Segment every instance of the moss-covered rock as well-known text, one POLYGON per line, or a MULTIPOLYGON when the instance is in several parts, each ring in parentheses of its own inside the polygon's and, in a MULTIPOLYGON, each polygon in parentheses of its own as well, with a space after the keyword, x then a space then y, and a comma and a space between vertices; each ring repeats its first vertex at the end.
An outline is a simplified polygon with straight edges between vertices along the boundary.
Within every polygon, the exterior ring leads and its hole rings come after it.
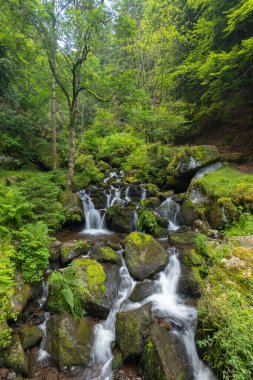
POLYGON ((196 234, 195 232, 190 230, 191 231, 175 232, 170 232, 168 235, 168 240, 171 245, 176 246, 193 245, 195 244, 196 234))
POLYGON ((122 354, 119 350, 115 350, 113 353, 112 370, 115 371, 119 371, 123 366, 123 359, 122 354))
POLYGON ((86 255, 89 251, 91 247, 90 246, 85 240, 74 240, 66 243, 62 244, 60 254, 61 263, 64 265, 70 262, 74 259, 82 255, 86 255))
POLYGON ((38 326, 34 325, 21 325, 23 326, 19 327, 18 332, 21 342, 23 349, 25 350, 30 347, 37 345, 41 340, 43 335, 42 332, 42 331, 38 326))
MULTIPOLYGON (((10 347, 12 338, 12 330, 8 325, 7 320, 7 316, 5 312, 1 309, 0 310, 0 353, 1 351, 1 350, 10 347)), ((1 363, 1 359, 0 361, 0 366, 4 365, 2 364, 1 363)))
POLYGON ((101 263, 108 263, 112 264, 121 265, 121 259, 119 255, 113 249, 109 247, 96 247, 91 250, 91 257, 101 263))
POLYGON ((195 221, 199 218, 199 214, 194 207, 192 207, 186 204, 183 204, 180 209, 178 215, 178 219, 181 225, 192 226, 195 221))
POLYGON ((142 281, 144 282, 140 282, 135 285, 135 287, 129 297, 129 301, 130 300, 133 302, 139 302, 143 300, 145 298, 151 295, 155 292, 155 285, 154 281, 146 280, 142 281))
POLYGON ((81 200, 77 194, 67 191, 69 192, 65 192, 60 195, 59 200, 62 204, 64 209, 65 219, 65 224, 68 225, 79 224, 83 222, 84 220, 83 205, 81 200))
POLYGON ((107 213, 107 218, 111 227, 111 229, 117 232, 129 233, 135 230, 136 229, 136 225, 135 214, 136 216, 135 206, 130 205, 130 206, 125 207, 118 205, 116 205, 112 207, 111 206, 107 213))
POLYGON ((168 262, 169 258, 167 251, 151 236, 143 233, 133 232, 126 239, 125 251, 126 263, 130 273, 133 277, 139 280, 143 280, 162 270, 166 266, 168 262))
POLYGON ((116 341, 119 348, 123 355, 124 359, 135 356, 139 356, 143 351, 144 347, 145 339, 148 333, 148 329, 150 324, 150 313, 148 305, 145 305, 138 309, 127 311, 122 311, 116 314, 116 341))
POLYGON ((61 242, 56 240, 51 243, 49 248, 50 254, 49 260, 52 262, 55 262, 59 261, 60 257, 61 247, 61 242))
POLYGON ((28 373, 28 364, 27 360, 26 355, 22 346, 20 339, 18 335, 13 335, 11 346, 5 350, 1 352, 0 353, 1 358, 2 356, 3 363, 2 365, 12 369, 16 372, 25 375, 29 374, 28 373))
POLYGON ((146 380, 190 380, 191 378, 189 366, 186 356, 176 336, 163 327, 157 324, 152 324, 148 337, 146 341, 143 356, 141 362, 144 375, 146 380))
POLYGON ((151 209, 155 209, 160 206, 160 202, 161 203, 159 198, 155 197, 151 197, 144 199, 142 202, 143 206, 146 208, 151 209))
POLYGON ((88 366, 90 359, 90 352, 93 333, 94 322, 87 318, 76 320, 73 319, 73 317, 66 313, 62 313, 57 315, 53 315, 48 322, 47 333, 47 350, 54 360, 59 364, 60 368, 74 366, 88 366))
POLYGON ((177 177, 185 177, 191 176, 196 173, 197 170, 205 166, 214 162, 218 161, 220 157, 220 153, 215 146, 207 145, 201 146, 182 146, 178 148, 174 148, 174 153, 172 159, 171 159, 167 168, 169 175, 177 177))

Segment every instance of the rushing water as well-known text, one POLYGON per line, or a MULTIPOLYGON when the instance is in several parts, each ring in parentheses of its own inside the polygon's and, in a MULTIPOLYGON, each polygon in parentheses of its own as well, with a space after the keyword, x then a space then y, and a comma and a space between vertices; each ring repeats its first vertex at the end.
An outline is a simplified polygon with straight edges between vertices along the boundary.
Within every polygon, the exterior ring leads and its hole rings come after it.
POLYGON ((158 209, 158 212, 160 215, 168 220, 168 230, 171 231, 176 231, 180 227, 178 219, 178 214, 180 210, 180 205, 172 200, 170 196, 169 198, 168 198, 164 201, 158 209))
MULTIPOLYGON (((45 348, 46 348, 47 328, 47 323, 50 318, 50 313, 46 311, 44 321, 39 326, 43 334, 41 343, 40 344, 39 350, 37 358, 38 362, 42 362, 46 359, 50 357, 49 353, 47 352, 45 348)), ((44 281, 42 284, 42 294, 40 299, 38 300, 40 308, 42 308, 46 302, 48 297, 48 294, 49 290, 47 282, 44 281)))
POLYGON ((143 304, 150 302, 152 303, 152 309, 153 313, 168 319, 170 321, 173 328, 173 332, 183 344, 193 371, 193 376, 194 380, 215 380, 216 378, 208 367, 199 359, 196 348, 195 341, 195 329, 197 317, 197 310, 193 307, 185 304, 183 300, 177 293, 178 284, 181 273, 181 266, 175 248, 170 248, 170 262, 163 272, 161 272, 156 283, 157 292, 151 296, 146 298, 142 303, 143 304))
POLYGON ((117 298, 114 303, 107 319, 103 322, 96 325, 94 329, 94 340, 92 354, 92 368, 86 378, 86 380, 112 380, 113 373, 112 370, 112 362, 113 356, 111 348, 111 344, 115 339, 115 328, 116 314, 120 309, 122 303, 130 294, 134 286, 135 282, 131 277, 129 273, 124 260, 122 256, 122 251, 118 253, 121 255, 122 265, 120 269, 120 273, 121 281, 119 290, 117 298))

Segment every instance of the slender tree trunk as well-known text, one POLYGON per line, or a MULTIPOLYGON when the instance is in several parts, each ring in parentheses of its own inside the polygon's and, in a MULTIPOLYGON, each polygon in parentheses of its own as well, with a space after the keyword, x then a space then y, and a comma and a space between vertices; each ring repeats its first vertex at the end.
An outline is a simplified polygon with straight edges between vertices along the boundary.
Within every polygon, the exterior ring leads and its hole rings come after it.
POLYGON ((76 103, 70 110, 70 141, 69 160, 68 164, 67 181, 67 191, 72 191, 73 178, 74 174, 75 164, 75 147, 76 127, 76 103))
POLYGON ((56 110, 57 112, 56 103, 56 82, 54 77, 52 74, 52 87, 51 106, 51 113, 52 133, 52 170, 55 171, 57 170, 57 129, 56 110))

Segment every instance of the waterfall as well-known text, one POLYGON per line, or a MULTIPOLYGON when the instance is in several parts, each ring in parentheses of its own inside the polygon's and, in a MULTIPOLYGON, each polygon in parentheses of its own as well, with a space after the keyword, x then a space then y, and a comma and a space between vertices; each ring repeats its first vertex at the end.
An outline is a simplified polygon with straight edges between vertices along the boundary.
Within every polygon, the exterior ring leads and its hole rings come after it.
POLYGON ((168 220, 168 230, 170 231, 174 231, 178 230, 179 226, 178 218, 178 214, 180 210, 180 205, 172 200, 170 196, 169 198, 168 198, 164 201, 158 209, 158 212, 160 215, 168 220))
POLYGON ((172 327, 172 332, 177 336, 184 346, 193 371, 194 380, 217 380, 213 373, 211 371, 199 358, 197 352, 194 338, 195 332, 195 328, 197 317, 197 311, 194 307, 186 305, 181 297, 177 293, 178 282, 181 274, 181 266, 177 256, 176 248, 170 248, 170 262, 167 266, 164 271, 160 273, 158 280, 156 282, 157 292, 144 300, 141 304, 152 303, 152 312, 156 315, 158 315, 168 319, 171 323, 172 327))
POLYGON ((94 204, 91 199, 90 195, 87 194, 85 190, 81 190, 78 194, 83 203, 85 218, 85 227, 82 233, 90 234, 91 235, 102 234, 106 234, 111 233, 106 229, 105 216, 106 211, 105 209, 97 210, 94 205, 94 204))
POLYGON ((111 344, 115 339, 115 328, 116 314, 120 309, 122 303, 130 294, 133 289, 135 282, 131 277, 129 273, 124 260, 122 256, 123 251, 119 251, 120 257, 121 255, 122 265, 120 271, 121 282, 117 298, 114 303, 109 315, 105 321, 96 325, 94 329, 94 341, 92 351, 92 367, 90 371, 86 377, 86 380, 112 380, 113 376, 112 365, 113 356, 111 348, 111 344), (97 371, 98 367, 100 369, 100 373, 101 374, 97 375, 97 371))
POLYGON ((146 194, 147 192, 145 187, 141 186, 141 200, 142 200, 146 199, 146 194))
POLYGON ((130 196, 130 186, 129 186, 126 188, 125 199, 128 203, 129 202, 132 200, 130 196))
POLYGON ((206 166, 198 170, 193 179, 198 179, 202 177, 206 174, 213 172, 221 168, 222 166, 221 162, 218 161, 218 162, 213 163, 206 166))
MULTIPOLYGON (((45 350, 46 346, 47 330, 46 332, 47 326, 47 322, 50 318, 50 313, 46 311, 44 321, 39 326, 39 327, 43 334, 38 353, 37 358, 37 362, 41 362, 50 357, 49 353, 45 350)), ((38 301, 40 308, 42 308, 46 302, 48 297, 49 288, 47 282, 43 280, 42 287, 42 294, 38 301)))

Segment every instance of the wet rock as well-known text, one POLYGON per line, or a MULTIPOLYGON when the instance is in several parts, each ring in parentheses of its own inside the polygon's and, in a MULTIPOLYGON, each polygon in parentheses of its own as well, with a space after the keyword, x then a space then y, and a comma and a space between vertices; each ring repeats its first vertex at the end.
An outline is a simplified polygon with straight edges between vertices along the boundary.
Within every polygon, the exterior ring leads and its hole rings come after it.
POLYGON ((90 196, 92 199, 92 201, 96 209, 102 209, 106 208, 106 197, 103 190, 96 188, 92 188, 90 191, 90 196))
POLYGON ((84 240, 75 240, 63 244, 61 248, 60 256, 61 262, 64 265, 70 262, 74 259, 82 255, 86 255, 88 253, 90 249, 90 245, 84 240))
POLYGON ((68 225, 79 224, 83 222, 84 220, 83 205, 81 200, 77 194, 67 191, 60 195, 59 200, 62 204, 64 209, 65 219, 65 224, 68 225))
POLYGON ((29 374, 28 373, 28 364, 27 360, 26 355, 22 346, 20 339, 18 335, 13 335, 11 346, 5 350, 1 352, 0 353, 1 361, 2 359, 1 365, 12 369, 16 372, 25 375, 29 374))
POLYGON ((113 353, 112 370, 115 371, 119 371, 123 366, 123 359, 122 354, 119 350, 115 350, 113 353))
POLYGON ((156 197, 150 197, 145 199, 141 202, 143 202, 143 206, 146 208, 151 209, 155 209, 159 207, 161 202, 160 203, 160 199, 156 197))
POLYGON ((151 276, 160 271, 167 265, 169 258, 167 251, 151 236, 143 233, 134 232, 126 238, 125 252, 126 262, 129 271, 131 275, 135 278, 139 280, 143 280, 151 276))
POLYGON ((115 264, 120 266, 121 264, 121 259, 119 255, 114 250, 109 247, 101 247, 99 248, 93 248, 90 255, 91 257, 101 263, 106 263, 115 264))
POLYGON ((7 377, 9 373, 9 369, 5 368, 0 368, 0 379, 4 379, 7 378, 7 377))
POLYGON ((147 297, 153 294, 155 290, 155 285, 154 281, 146 280, 142 281, 144 282, 137 283, 135 287, 132 292, 128 298, 133 302, 139 302, 146 298, 147 297))
POLYGON ((10 303, 10 307, 11 313, 16 313, 14 314, 20 315, 30 300, 35 299, 40 296, 41 290, 41 285, 37 283, 29 284, 24 282, 23 276, 21 273, 17 272, 15 274, 15 279, 16 285, 14 288, 14 293, 11 299, 10 303))
POLYGON ((245 157, 242 153, 238 152, 232 152, 228 153, 222 153, 221 156, 221 160, 224 162, 232 163, 237 164, 244 163, 246 161, 245 157))
POLYGON ((48 322, 47 333, 47 350, 52 357, 59 365, 61 369, 66 366, 88 366, 90 359, 90 352, 93 334, 94 322, 87 318, 74 320, 72 316, 66 313, 60 313, 62 314, 53 315, 48 322))
POLYGON ((178 214, 178 219, 181 225, 182 224, 188 226, 192 226, 195 221, 200 217, 199 213, 192 207, 187 205, 188 204, 183 204, 180 209, 180 210, 178 214))
POLYGON ((180 204, 182 204, 184 200, 185 194, 186 193, 178 193, 180 194, 175 194, 171 196, 171 200, 180 204))
POLYGON ((129 206, 125 207, 118 205, 111 207, 109 212, 111 229, 117 232, 129 233, 135 230, 136 229, 135 222, 135 206, 129 206))
POLYGON ((196 234, 194 231, 187 231, 183 232, 170 232, 168 235, 168 240, 170 244, 174 246, 193 245, 195 244, 196 234))
POLYGON ((167 199, 168 198, 172 197, 174 195, 174 191, 172 190, 168 190, 170 191, 163 192, 159 192, 158 195, 159 199, 163 201, 167 199))
POLYGON ((145 344, 145 347, 141 362, 145 376, 145 380, 152 380, 156 379, 167 380, 189 380, 193 377, 190 374, 189 365, 185 354, 177 338, 173 334, 163 327, 157 324, 153 324, 150 329, 148 337, 145 344))
POLYGON ((50 255, 49 260, 52 262, 58 262, 60 258, 61 246, 61 242, 56 240, 50 244, 50 249, 49 247, 50 255))
POLYGON ((129 188, 129 195, 133 201, 139 201, 141 199, 142 193, 143 190, 141 185, 130 185, 129 188))
POLYGON ((119 348, 122 353, 124 359, 135 356, 139 356, 143 352, 145 340, 147 336, 150 323, 150 313, 148 304, 141 307, 141 308, 133 310, 119 312, 116 316, 116 341, 119 348))
POLYGON ((30 325, 22 325, 18 330, 18 332, 21 342, 23 349, 25 350, 28 348, 38 344, 41 340, 43 335, 41 330, 38 326, 30 325))

